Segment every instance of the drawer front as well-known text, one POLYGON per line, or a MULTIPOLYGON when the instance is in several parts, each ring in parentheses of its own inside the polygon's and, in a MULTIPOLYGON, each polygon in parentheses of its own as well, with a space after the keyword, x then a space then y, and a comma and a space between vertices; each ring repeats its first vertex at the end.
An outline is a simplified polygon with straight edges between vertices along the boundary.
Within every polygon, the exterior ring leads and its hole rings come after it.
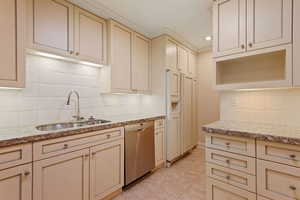
POLYGON ((259 141, 257 141, 257 157, 261 159, 266 160, 272 161, 289 165, 297 167, 300 167, 300 147, 295 145, 284 144, 278 143, 259 141))
POLYGON ((124 132, 123 128, 118 128, 114 129, 110 129, 102 131, 97 131, 89 133, 73 136, 66 137, 50 140, 34 143, 33 147, 34 149, 34 160, 39 160, 66 153, 81 149, 90 147, 94 145, 100 144, 119 139, 124 137, 124 132))
POLYGON ((216 179, 222 182, 232 185, 251 192, 256 192, 256 177, 252 175, 251 175, 241 172, 231 169, 216 165, 211 164, 207 164, 207 170, 206 168, 207 176, 216 179))
POLYGON ((207 147, 226 151, 239 154, 255 157, 256 152, 255 149, 255 140, 253 139, 243 138, 239 137, 223 136, 215 134, 206 134, 206 145, 207 147))
POLYGON ((214 180, 210 178, 208 179, 207 188, 207 200, 256 200, 256 194, 246 191, 230 185, 214 180))
POLYGON ((259 196, 258 196, 257 195, 257 200, 271 200, 266 198, 265 197, 259 196))
POLYGON ((164 120, 162 119, 158 120, 155 120, 155 129, 165 128, 164 127, 164 120))
POLYGON ((25 145, 20 145, 9 147, 4 148, 0 148, 0 170, 12 167, 26 163, 28 163, 32 161, 32 144, 23 144, 25 145))
POLYGON ((300 199, 300 169, 295 167, 280 164, 267 161, 257 160, 257 190, 259 195, 265 196, 272 199, 289 200, 293 200, 300 199))
POLYGON ((256 162, 255 158, 253 158, 241 155, 231 153, 217 150, 211 149, 206 148, 206 160, 207 162, 215 164, 232 169, 238 170, 249 174, 256 175, 256 162))

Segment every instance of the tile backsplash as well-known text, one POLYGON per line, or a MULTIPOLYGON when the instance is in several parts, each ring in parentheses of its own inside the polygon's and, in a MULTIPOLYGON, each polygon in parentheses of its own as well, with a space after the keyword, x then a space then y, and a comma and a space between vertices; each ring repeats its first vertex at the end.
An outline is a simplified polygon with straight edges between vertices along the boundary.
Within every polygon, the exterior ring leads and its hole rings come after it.
POLYGON ((38 56, 30 55, 26 55, 26 88, 21 90, 0 90, 0 128, 5 128, 27 126, 46 123, 51 123, 57 121, 70 120, 75 113, 75 100, 74 96, 70 106, 66 106, 67 96, 70 90, 75 89, 80 93, 80 98, 81 112, 83 116, 88 117, 92 115, 101 118, 123 115, 152 114, 161 114, 160 110, 155 110, 154 102, 154 97, 147 95, 106 95, 101 94, 100 68, 96 68, 38 56))
POLYGON ((277 89, 275 90, 247 91, 229 92, 225 92, 221 94, 221 115, 220 113, 221 120, 230 120, 251 122, 266 123, 272 123, 284 125, 300 126, 300 89, 277 89))

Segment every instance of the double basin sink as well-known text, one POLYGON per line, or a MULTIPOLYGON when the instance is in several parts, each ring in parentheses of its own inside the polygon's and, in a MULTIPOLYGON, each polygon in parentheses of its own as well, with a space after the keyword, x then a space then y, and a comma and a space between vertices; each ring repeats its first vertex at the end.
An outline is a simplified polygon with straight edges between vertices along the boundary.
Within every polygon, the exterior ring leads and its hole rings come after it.
POLYGON ((100 119, 96 119, 94 120, 79 121, 73 122, 68 122, 58 123, 42 125, 36 127, 37 130, 42 131, 54 131, 66 129, 71 128, 76 128, 93 125, 99 125, 104 124, 112 122, 110 121, 100 119))

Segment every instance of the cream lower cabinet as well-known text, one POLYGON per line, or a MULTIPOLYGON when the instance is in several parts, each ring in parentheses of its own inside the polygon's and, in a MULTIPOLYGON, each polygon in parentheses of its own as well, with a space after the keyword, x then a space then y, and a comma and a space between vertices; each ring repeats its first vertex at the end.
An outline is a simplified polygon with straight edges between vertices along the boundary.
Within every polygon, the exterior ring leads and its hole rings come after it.
POLYGON ((82 200, 89 200, 89 149, 82 150, 70 153, 47 159, 35 162, 33 165, 33 171, 34 175, 33 182, 33 200, 48 200, 59 199, 82 200))
POLYGON ((3 200, 32 200, 32 164, 27 164, 0 171, 0 199, 3 200))
POLYGON ((118 140, 120 141, 113 142, 108 144, 100 145, 91 148, 90 171, 90 194, 91 200, 100 200, 114 192, 121 189, 124 183, 124 141, 118 140))
POLYGON ((165 144, 164 146, 165 138, 165 128, 164 124, 165 124, 163 119, 159 120, 156 120, 155 123, 155 164, 157 168, 165 162, 165 144))
POLYGON ((300 199, 300 181, 299 154, 300 150, 299 146, 294 145, 270 142, 240 137, 223 136, 216 134, 208 134, 206 137, 206 149, 207 175, 209 179, 207 188, 208 194, 207 200, 218 200, 222 199, 231 200, 249 200, 256 199, 257 194, 257 200, 296 200, 300 199), (244 144, 250 151, 255 153, 246 154, 242 152, 240 144, 244 144), (236 148, 228 148, 228 144, 232 146, 236 148))

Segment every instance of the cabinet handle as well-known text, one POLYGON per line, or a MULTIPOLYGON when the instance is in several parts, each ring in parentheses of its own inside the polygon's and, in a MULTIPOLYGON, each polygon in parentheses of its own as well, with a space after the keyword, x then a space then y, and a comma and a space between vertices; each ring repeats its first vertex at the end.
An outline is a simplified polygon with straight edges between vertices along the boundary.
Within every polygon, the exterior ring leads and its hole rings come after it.
POLYGON ((86 158, 87 158, 91 155, 87 154, 83 156, 85 157, 86 158))
POLYGON ((254 45, 251 43, 249 43, 249 47, 252 47, 254 45))
POLYGON ((227 178, 225 179, 230 180, 230 176, 229 175, 225 177, 227 178))
POLYGON ((75 51, 70 51, 70 54, 73 54, 74 52, 75 51))
POLYGON ((227 141, 226 146, 229 147, 230 145, 229 141, 228 143, 227 141))
POLYGON ((293 155, 293 154, 289 156, 291 159, 295 159, 296 157, 296 155, 293 155))
POLYGON ((92 156, 95 156, 96 154, 96 152, 92 152, 92 156))
POLYGON ((79 54, 79 52, 76 52, 76 56, 80 55, 79 54))
POLYGON ((245 45, 243 43, 241 46, 242 49, 245 49, 245 45))
POLYGON ((295 186, 289 186, 290 189, 294 191, 297 189, 295 186))
POLYGON ((109 133, 106 137, 108 138, 106 139, 110 139, 111 137, 111 135, 109 133))
POLYGON ((68 148, 68 144, 64 144, 64 147, 62 148, 67 149, 68 148))
POLYGON ((226 163, 229 164, 230 164, 230 160, 226 160, 226 163))
POLYGON ((31 174, 29 173, 31 172, 27 171, 25 173, 24 171, 24 176, 29 176, 31 174))

